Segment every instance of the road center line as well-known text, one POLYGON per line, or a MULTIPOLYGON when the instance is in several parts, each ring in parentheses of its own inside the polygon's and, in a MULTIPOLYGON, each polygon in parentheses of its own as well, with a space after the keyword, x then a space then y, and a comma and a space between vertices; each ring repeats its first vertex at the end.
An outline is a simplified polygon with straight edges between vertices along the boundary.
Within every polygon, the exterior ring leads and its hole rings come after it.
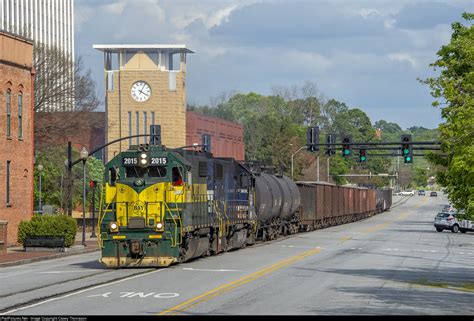
POLYGON ((288 259, 281 261, 273 265, 236 280, 199 295, 171 308, 159 313, 159 315, 173 314, 177 314, 197 305, 205 302, 213 298, 230 291, 245 284, 255 280, 282 268, 292 264, 305 258, 321 252, 320 247, 301 253, 288 259))

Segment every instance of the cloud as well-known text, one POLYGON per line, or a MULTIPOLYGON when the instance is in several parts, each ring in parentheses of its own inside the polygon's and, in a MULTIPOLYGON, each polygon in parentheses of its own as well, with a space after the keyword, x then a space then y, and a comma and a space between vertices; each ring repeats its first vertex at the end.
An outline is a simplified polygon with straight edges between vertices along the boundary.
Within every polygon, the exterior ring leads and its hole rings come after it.
POLYGON ((397 27, 405 29, 425 29, 434 27, 441 24, 449 24, 455 21, 460 21, 462 12, 466 9, 444 3, 438 2, 419 2, 407 6, 400 10, 394 17, 397 27))
MULTIPOLYGON (((244 92, 253 91, 270 95, 272 87, 300 85, 307 80, 315 82, 326 97, 335 98, 368 111, 373 120, 389 115, 395 118, 403 105, 420 111, 431 103, 430 91, 415 80, 432 74, 428 64, 436 59, 436 51, 450 40, 450 22, 461 19, 459 13, 473 7, 472 2, 465 0, 446 0, 442 2, 428 2, 424 0, 364 0, 360 1, 326 0, 311 1, 307 0, 124 0, 76 0, 76 54, 83 56, 85 64, 92 69, 93 76, 103 94, 103 76, 102 55, 91 47, 95 43, 183 43, 197 53, 188 56, 187 83, 187 95, 189 102, 206 103, 223 92, 238 91, 244 92)), ((424 117, 410 117, 410 126, 419 121, 420 125, 431 126, 436 124, 438 115, 427 109, 424 117)))
POLYGON ((411 67, 416 67, 418 64, 416 60, 410 54, 401 52, 399 53, 393 53, 388 55, 388 58, 393 61, 403 62, 407 62, 413 66, 411 67))
POLYGON ((313 41, 323 38, 332 38, 374 35, 381 34, 383 22, 376 9, 361 9, 355 14, 347 13, 343 7, 328 2, 294 1, 253 4, 233 11, 225 22, 211 29, 211 35, 230 42, 238 41, 242 43, 278 43, 287 44, 295 41, 313 41))
POLYGON ((103 8, 104 8, 106 13, 109 14, 121 15, 123 12, 127 4, 127 0, 120 0, 120 1, 104 5, 103 8))
POLYGON ((377 9, 371 8, 363 8, 358 11, 359 15, 363 17, 365 19, 373 18, 381 16, 381 14, 377 9))

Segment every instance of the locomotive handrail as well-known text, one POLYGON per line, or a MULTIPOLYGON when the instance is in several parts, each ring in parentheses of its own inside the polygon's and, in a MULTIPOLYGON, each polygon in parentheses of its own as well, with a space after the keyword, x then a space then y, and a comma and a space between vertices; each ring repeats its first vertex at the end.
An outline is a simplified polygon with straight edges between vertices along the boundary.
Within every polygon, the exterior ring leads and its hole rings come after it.
MULTIPOLYGON (((101 248, 105 248, 103 244, 104 238, 103 240, 102 233, 100 230, 100 227, 105 216, 108 211, 113 211, 111 210, 112 209, 108 210, 109 206, 111 206, 111 203, 107 203, 107 205, 104 210, 102 203, 103 205, 103 198, 105 193, 106 187, 107 186, 103 186, 101 193, 100 200, 100 207, 101 213, 99 214, 98 231, 98 241, 99 245, 101 248)), ((104 234, 108 236, 109 235, 105 232, 103 232, 104 234)))
MULTIPOLYGON (((180 223, 180 237, 179 244, 177 239, 178 229, 178 223, 175 218, 172 214, 167 202, 163 202, 163 203, 165 206, 165 218, 166 216, 166 209, 167 209, 175 225, 174 246, 173 243, 173 238, 171 238, 171 247, 174 247, 182 243, 182 227, 180 223)), ((166 231, 165 232, 166 234, 166 231)))

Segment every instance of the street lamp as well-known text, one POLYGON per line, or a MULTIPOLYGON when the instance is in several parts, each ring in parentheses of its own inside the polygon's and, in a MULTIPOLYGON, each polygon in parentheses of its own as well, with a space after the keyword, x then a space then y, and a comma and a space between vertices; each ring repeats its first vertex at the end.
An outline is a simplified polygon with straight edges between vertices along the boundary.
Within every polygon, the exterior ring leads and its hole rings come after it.
POLYGON ((39 173, 39 210, 41 213, 42 215, 42 194, 41 196, 42 190, 42 172, 44 168, 43 167, 40 163, 37 167, 37 169, 39 173))
POLYGON ((86 201, 86 162, 89 155, 89 154, 85 147, 84 146, 80 152, 80 157, 83 163, 83 202, 82 207, 83 207, 82 228, 82 245, 85 246, 85 232, 86 226, 85 221, 86 201))
POLYGON ((95 181, 91 181, 89 184, 90 188, 92 188, 92 193, 93 191, 92 198, 92 232, 90 236, 92 238, 96 238, 97 236, 95 232, 95 191, 97 187, 97 182, 95 181))
MULTIPOLYGON (((291 175, 293 180, 294 178, 294 173, 293 175, 294 169, 294 157, 298 152, 302 150, 302 149, 308 147, 305 145, 301 147, 296 151, 296 152, 291 155, 291 175)), ((290 144, 291 147, 294 144, 290 144)))

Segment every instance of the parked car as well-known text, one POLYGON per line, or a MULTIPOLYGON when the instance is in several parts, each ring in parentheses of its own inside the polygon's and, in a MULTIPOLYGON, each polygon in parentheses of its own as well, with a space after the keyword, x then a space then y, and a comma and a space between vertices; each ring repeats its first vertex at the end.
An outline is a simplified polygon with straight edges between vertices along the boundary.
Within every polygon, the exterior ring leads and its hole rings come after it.
POLYGON ((461 220, 459 224, 459 229, 461 233, 465 233, 468 231, 474 232, 474 221, 466 220, 461 220))
POLYGON ((425 196, 425 191, 423 190, 419 190, 418 192, 418 196, 425 196))
POLYGON ((402 191, 400 194, 400 195, 405 196, 414 196, 415 194, 415 192, 413 191, 402 191))
POLYGON ((430 197, 437 197, 438 196, 436 191, 432 191, 430 194, 430 197))
POLYGON ((447 213, 441 212, 436 215, 434 222, 434 226, 438 232, 441 232, 446 229, 452 231, 450 232, 456 233, 460 230, 460 226, 455 213, 447 213))
POLYGON ((449 204, 446 204, 442 206, 441 212, 449 213, 452 212, 456 212, 453 206, 449 204))

